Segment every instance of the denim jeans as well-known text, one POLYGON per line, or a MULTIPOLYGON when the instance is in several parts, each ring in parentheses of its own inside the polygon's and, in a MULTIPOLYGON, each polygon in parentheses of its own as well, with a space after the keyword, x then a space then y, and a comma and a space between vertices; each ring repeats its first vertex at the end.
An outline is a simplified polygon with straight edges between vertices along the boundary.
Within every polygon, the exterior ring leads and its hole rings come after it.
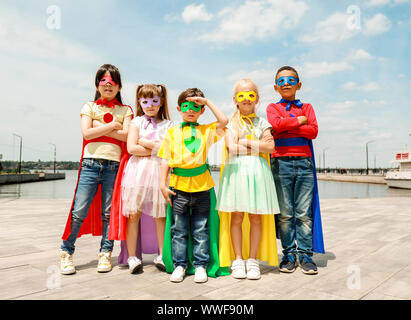
POLYGON ((312 256, 312 217, 311 206, 314 186, 313 165, 311 158, 301 157, 281 157, 271 159, 271 167, 275 181, 280 210, 279 221, 280 236, 284 255, 289 253, 312 256))
POLYGON ((119 162, 115 161, 89 158, 84 158, 81 165, 81 170, 74 202, 71 219, 71 232, 68 238, 61 244, 61 249, 73 255, 75 249, 75 243, 84 219, 87 217, 90 206, 98 190, 98 187, 101 183, 101 193, 102 223, 103 221, 102 238, 100 248, 100 252, 105 252, 112 251, 114 245, 114 241, 108 239, 108 235, 112 195, 116 177, 119 166, 119 162))
POLYGON ((189 193, 178 190, 173 190, 177 193, 172 198, 172 212, 174 221, 171 227, 172 247, 172 251, 174 267, 181 266, 186 269, 188 264, 187 248, 190 231, 193 239, 193 264, 195 268, 201 266, 206 268, 209 260, 209 238, 208 221, 210 210, 210 195, 209 191, 189 193))

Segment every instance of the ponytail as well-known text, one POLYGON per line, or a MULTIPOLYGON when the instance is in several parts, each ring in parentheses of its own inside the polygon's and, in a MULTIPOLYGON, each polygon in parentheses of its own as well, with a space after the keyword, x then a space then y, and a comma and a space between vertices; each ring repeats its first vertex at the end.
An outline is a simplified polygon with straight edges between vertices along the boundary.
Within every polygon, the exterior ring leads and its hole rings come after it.
POLYGON ((241 116, 240 111, 237 107, 230 119, 231 129, 235 139, 240 139, 245 133, 245 129, 242 124, 241 121, 241 116))
POLYGON ((160 84, 156 86, 159 87, 161 91, 161 96, 160 96, 163 102, 162 107, 159 112, 160 112, 161 119, 165 119, 170 120, 170 118, 168 108, 167 90, 165 85, 164 84, 160 84))
POLYGON ((145 114, 139 102, 140 97, 149 97, 151 98, 155 96, 159 96, 162 102, 160 109, 158 113, 158 117, 162 120, 165 119, 169 120, 170 118, 168 110, 167 90, 165 85, 161 84, 157 85, 153 84, 142 84, 137 86, 136 93, 136 116, 141 116, 145 114))

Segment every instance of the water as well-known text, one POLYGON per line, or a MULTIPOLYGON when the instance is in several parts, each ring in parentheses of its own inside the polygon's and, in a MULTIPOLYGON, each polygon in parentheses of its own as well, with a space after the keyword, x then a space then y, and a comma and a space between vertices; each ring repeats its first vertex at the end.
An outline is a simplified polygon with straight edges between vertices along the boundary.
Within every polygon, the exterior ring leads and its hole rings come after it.
MULTIPOLYGON (((29 183, 6 185, 0 186, 0 199, 9 198, 14 199, 18 198, 27 199, 72 199, 73 197, 77 179, 77 171, 67 170, 68 171, 61 171, 66 173, 66 180, 59 180, 29 183)), ((362 198, 385 197, 411 197, 411 190, 389 188, 385 185, 358 183, 323 181, 318 181, 320 198, 322 199, 333 198, 362 198)), ((219 172, 212 172, 213 178, 216 183, 215 191, 218 192, 218 186, 219 172)))

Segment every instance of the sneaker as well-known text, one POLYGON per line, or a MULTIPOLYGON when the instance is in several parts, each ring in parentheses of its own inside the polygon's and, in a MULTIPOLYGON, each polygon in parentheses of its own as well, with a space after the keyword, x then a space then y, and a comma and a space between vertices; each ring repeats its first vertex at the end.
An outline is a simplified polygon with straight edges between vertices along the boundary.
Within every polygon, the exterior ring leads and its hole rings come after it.
POLYGON ((66 275, 74 274, 76 271, 73 262, 73 255, 71 255, 65 251, 61 250, 63 251, 60 251, 60 270, 61 274, 66 275))
POLYGON ((296 269, 296 258, 295 254, 285 254, 280 264, 279 269, 281 272, 290 273, 294 272, 296 269))
POLYGON ((259 267, 259 262, 256 260, 251 258, 246 261, 247 279, 252 280, 257 280, 261 278, 260 268, 259 267))
POLYGON ((108 272, 112 270, 111 259, 111 252, 100 252, 98 255, 99 260, 98 263, 97 272, 102 273, 108 272))
POLYGON ((239 259, 232 261, 231 272, 232 270, 231 274, 234 278, 239 279, 244 279, 247 277, 246 272, 245 264, 244 260, 240 259, 239 259))
POLYGON ((299 258, 300 265, 302 269, 302 272, 306 274, 314 275, 318 273, 317 267, 312 258, 306 255, 304 255, 299 258))
POLYGON ((132 256, 128 258, 127 262, 129 266, 129 270, 131 274, 133 274, 137 272, 142 266, 142 261, 136 257, 134 256, 132 256))
POLYGON ((182 282, 184 278, 185 274, 185 269, 181 266, 177 266, 174 270, 170 278, 170 281, 173 282, 182 282))
POLYGON ((160 270, 162 271, 166 271, 166 268, 161 255, 160 255, 156 257, 153 262, 154 262, 155 266, 160 270))
POLYGON ((208 278, 207 273, 205 268, 200 266, 195 269, 195 273, 194 282, 198 283, 202 283, 207 282, 208 278))

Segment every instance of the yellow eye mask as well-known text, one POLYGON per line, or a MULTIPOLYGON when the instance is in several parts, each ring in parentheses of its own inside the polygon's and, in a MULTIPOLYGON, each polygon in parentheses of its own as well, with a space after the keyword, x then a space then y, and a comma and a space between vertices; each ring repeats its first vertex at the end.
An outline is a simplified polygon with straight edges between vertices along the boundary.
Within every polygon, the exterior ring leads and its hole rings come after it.
POLYGON ((245 92, 241 91, 237 93, 236 96, 237 101, 240 102, 244 101, 246 99, 252 102, 257 100, 257 95, 255 91, 251 91, 245 92))

